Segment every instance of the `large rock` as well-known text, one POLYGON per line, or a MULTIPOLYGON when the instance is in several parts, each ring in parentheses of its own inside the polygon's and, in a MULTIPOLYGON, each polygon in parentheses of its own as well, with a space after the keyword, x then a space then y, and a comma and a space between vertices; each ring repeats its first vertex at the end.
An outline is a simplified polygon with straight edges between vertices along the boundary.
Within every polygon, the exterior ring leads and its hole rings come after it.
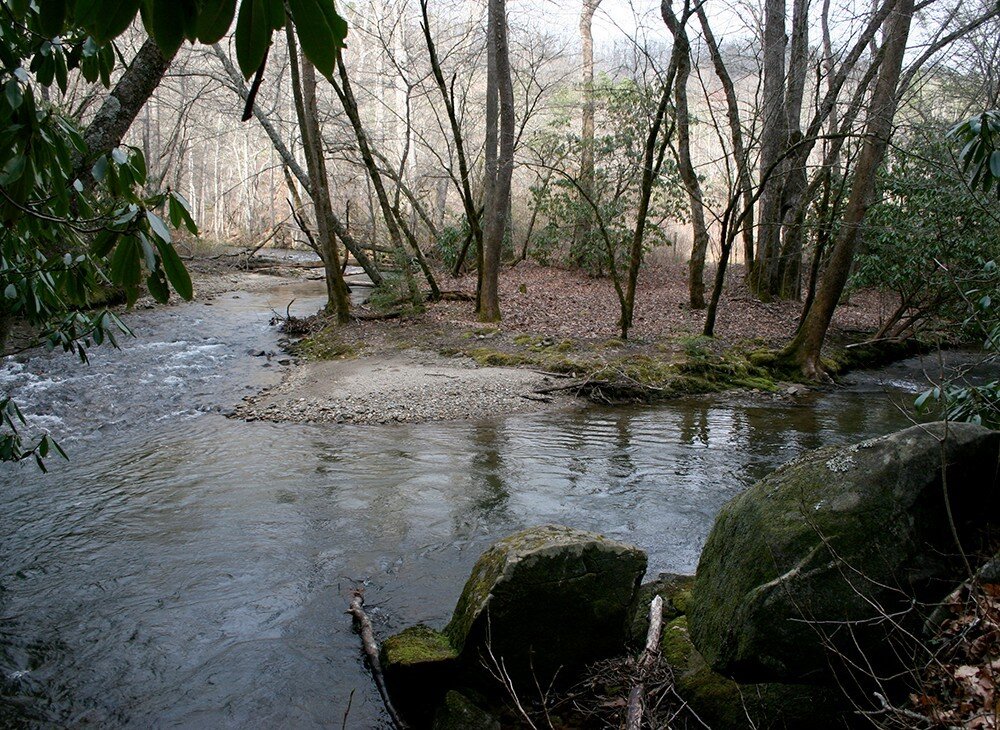
POLYGON ((464 588, 451 621, 444 631, 465 662, 476 667, 491 653, 504 667, 518 687, 533 688, 535 679, 544 687, 562 667, 564 676, 593 660, 622 652, 624 644, 624 628, 627 609, 647 566, 646 554, 635 547, 613 541, 599 535, 560 526, 550 525, 528 529, 497 542, 481 556, 464 588))
MULTIPOLYGON (((804 685, 770 683, 742 685, 712 670, 693 645, 688 634, 688 617, 681 615, 664 626, 661 643, 662 658, 671 668, 675 691, 697 717, 710 728, 752 728, 834 730, 845 727, 854 709, 835 688, 804 685)), ((688 726, 701 726, 690 722, 688 726)))
POLYGON ((869 661, 890 665, 892 653, 890 626, 896 622, 919 630, 919 612, 909 610, 912 600, 933 602, 947 595, 964 573, 949 520, 949 510, 967 553, 974 554, 984 526, 998 514, 997 468, 1000 434, 971 424, 929 424, 849 447, 820 449, 780 469, 728 503, 718 517, 700 560, 689 615, 691 637, 695 646, 714 669, 742 681, 822 681, 830 663, 825 642, 849 653, 857 640, 869 661), (946 466, 948 501, 942 483, 942 457, 946 466), (894 614, 893 621, 880 620, 882 612, 894 614))

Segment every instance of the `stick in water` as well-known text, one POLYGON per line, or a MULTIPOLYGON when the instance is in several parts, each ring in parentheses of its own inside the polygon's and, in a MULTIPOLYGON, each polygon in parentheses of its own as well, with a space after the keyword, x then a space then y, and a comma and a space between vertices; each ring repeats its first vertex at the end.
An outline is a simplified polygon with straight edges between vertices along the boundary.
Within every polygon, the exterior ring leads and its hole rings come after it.
POLYGON ((379 659, 378 647, 375 641, 371 623, 363 608, 363 590, 357 588, 353 594, 349 609, 361 637, 366 659, 386 709, 395 728, 399 730, 406 730, 408 726, 398 713, 391 701, 379 659))

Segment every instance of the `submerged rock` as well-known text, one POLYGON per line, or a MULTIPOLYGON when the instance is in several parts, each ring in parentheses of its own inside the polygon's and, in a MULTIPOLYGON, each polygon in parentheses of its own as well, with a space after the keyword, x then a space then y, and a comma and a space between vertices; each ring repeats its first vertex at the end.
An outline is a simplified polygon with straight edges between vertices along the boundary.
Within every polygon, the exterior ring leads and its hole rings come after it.
POLYGON ((819 449, 780 469, 728 503, 719 514, 700 560, 689 617, 691 640, 712 668, 742 681, 823 682, 830 668, 827 644, 849 652, 857 641, 867 660, 891 666, 893 649, 888 626, 898 621, 919 631, 920 619, 911 601, 934 602, 946 596, 966 573, 956 547, 949 513, 969 555, 976 552, 983 528, 998 515, 997 469, 1000 434, 974 425, 937 423, 918 427, 848 447, 819 449), (947 491, 942 482, 942 458, 946 466, 947 491), (883 620, 882 613, 895 614, 893 622, 883 620))
POLYGON ((646 569, 647 558, 642 550, 595 534, 560 526, 549 525, 525 530, 495 543, 480 557, 462 593, 450 623, 444 631, 465 663, 478 667, 492 655, 505 668, 517 686, 533 687, 536 680, 545 687, 562 667, 567 674, 596 659, 622 652, 626 614, 636 589, 646 569))

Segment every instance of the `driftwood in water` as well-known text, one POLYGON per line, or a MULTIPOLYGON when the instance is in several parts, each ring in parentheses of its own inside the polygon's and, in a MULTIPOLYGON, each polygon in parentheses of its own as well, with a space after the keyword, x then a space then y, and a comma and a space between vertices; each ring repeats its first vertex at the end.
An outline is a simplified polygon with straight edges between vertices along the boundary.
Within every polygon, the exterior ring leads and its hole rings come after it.
POLYGON ((649 627, 645 646, 638 663, 637 672, 637 680, 630 693, 627 707, 626 730, 641 730, 646 679, 654 665, 659 654, 660 637, 662 629, 662 612, 663 600, 661 596, 656 595, 651 602, 649 627))
POLYGON ((398 713, 391 701, 385 679, 381 669, 378 647, 375 641, 371 622, 363 608, 363 590, 358 589, 354 591, 349 610, 353 617, 355 625, 361 637, 366 659, 386 709, 394 726, 400 730, 408 729, 408 726, 398 713))

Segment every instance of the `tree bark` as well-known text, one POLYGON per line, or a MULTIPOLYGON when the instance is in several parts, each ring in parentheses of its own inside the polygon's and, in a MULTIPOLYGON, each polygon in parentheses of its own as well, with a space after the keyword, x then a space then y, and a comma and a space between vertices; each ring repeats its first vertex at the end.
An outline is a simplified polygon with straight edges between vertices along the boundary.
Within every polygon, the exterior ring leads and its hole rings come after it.
POLYGON ((297 46, 292 25, 290 22, 286 28, 294 100, 305 152, 312 199, 315 207, 319 251, 324 264, 328 300, 327 311, 341 323, 347 323, 350 315, 350 302, 348 289, 343 277, 335 234, 329 224, 332 212, 317 104, 315 71, 310 61, 303 56, 301 70, 299 66, 297 46))
POLYGON ((687 89, 687 85, 691 72, 691 60, 690 45, 685 26, 679 20, 673 11, 671 0, 662 0, 661 11, 663 19, 674 39, 677 61, 677 70, 674 79, 674 102, 677 138, 676 155, 680 174, 688 196, 691 215, 693 243, 689 266, 689 302, 693 309, 705 309, 704 267, 709 241, 709 235, 705 219, 703 196, 697 173, 692 162, 690 146, 691 141, 687 89))
POLYGON ((489 0, 488 50, 487 161, 487 183, 485 203, 485 226, 483 240, 483 257, 479 319, 485 322, 495 322, 501 319, 498 286, 501 252, 510 206, 515 134, 514 101, 507 34, 506 0, 489 0))
POLYGON ((136 55, 98 111, 83 135, 87 148, 87 158, 79 160, 77 176, 88 185, 93 183, 89 173, 89 166, 96 158, 107 154, 121 142, 137 116, 164 76, 173 58, 164 57, 158 46, 151 38, 147 38, 136 55))
POLYGON ((854 180, 843 219, 814 301, 798 333, 783 353, 784 357, 796 363, 807 378, 820 379, 826 377, 820 359, 821 350, 835 310, 847 282, 864 219, 873 197, 876 174, 883 160, 891 133, 897 102, 896 90, 899 80, 913 13, 914 0, 899 0, 886 21, 883 59, 869 108, 865 140, 854 173, 854 180))
MULTIPOLYGON (((582 50, 582 92, 583 98, 581 118, 581 157, 579 183, 583 194, 593 200, 595 170, 594 148, 595 140, 595 110, 593 37, 592 30, 593 18, 602 0, 583 0, 579 26, 582 50)), ((593 215, 589 205, 585 200, 581 200, 574 232, 574 250, 589 241, 593 227, 593 215)))

